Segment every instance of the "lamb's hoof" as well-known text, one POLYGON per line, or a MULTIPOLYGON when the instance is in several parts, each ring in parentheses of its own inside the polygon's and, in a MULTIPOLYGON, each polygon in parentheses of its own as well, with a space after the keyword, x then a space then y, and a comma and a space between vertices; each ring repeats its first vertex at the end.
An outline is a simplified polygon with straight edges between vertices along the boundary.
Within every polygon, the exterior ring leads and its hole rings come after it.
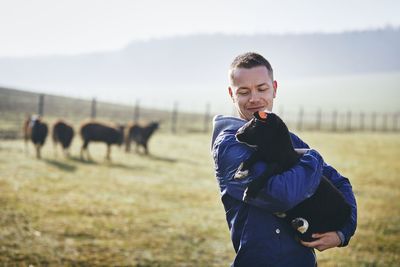
POLYGON ((303 234, 308 230, 309 226, 309 224, 307 220, 303 218, 299 217, 294 219, 293 219, 291 223, 294 229, 295 229, 302 234, 303 234))
POLYGON ((249 173, 249 171, 247 170, 243 170, 245 171, 238 170, 235 174, 234 179, 243 179, 247 177, 249 173))
POLYGON ((247 170, 243 170, 243 161, 238 168, 234 176, 234 179, 243 179, 247 177, 249 173, 249 171, 247 170))
POLYGON ((244 162, 240 163, 239 167, 236 172, 235 174, 236 175, 232 177, 235 179, 239 179, 238 180, 248 177, 246 176, 249 175, 249 171, 247 170, 243 170, 243 163, 244 162))

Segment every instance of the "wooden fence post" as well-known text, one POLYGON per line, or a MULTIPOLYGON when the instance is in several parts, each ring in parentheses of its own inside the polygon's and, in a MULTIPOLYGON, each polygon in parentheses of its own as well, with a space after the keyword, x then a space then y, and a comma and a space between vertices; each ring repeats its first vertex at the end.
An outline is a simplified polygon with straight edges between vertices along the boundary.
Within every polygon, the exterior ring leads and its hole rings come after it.
POLYGON ((137 98, 134 110, 133 119, 134 123, 138 123, 140 115, 140 100, 138 99, 137 98))
POLYGON ((42 117, 44 114, 44 94, 39 94, 38 110, 38 115, 42 117))
POLYGON ((302 106, 299 111, 298 120, 297 128, 300 132, 303 128, 303 119, 304 111, 302 106))
POLYGON ((377 113, 373 112, 371 118, 371 130, 374 131, 376 130, 376 114, 377 113))
POLYGON ((204 119, 204 131, 206 134, 209 130, 210 120, 210 103, 207 103, 206 105, 206 109, 204 119))
POLYGON ((316 116, 316 130, 319 130, 317 131, 321 130, 322 113, 321 109, 318 109, 316 116))
POLYGON ((338 115, 336 110, 334 110, 332 114, 332 126, 331 128, 333 132, 336 132, 337 128, 337 115, 338 115))
POLYGON ((172 133, 176 133, 177 120, 178 112, 178 104, 179 103, 175 102, 173 108, 171 122, 172 123, 171 128, 172 133))
POLYGON ((396 113, 394 113, 393 116, 393 124, 392 129, 393 131, 397 131, 398 129, 398 118, 400 113, 398 112, 396 113))
POLYGON ((388 120, 388 114, 386 113, 383 114, 382 130, 383 131, 387 131, 388 129, 388 124, 387 126, 388 120))
POLYGON ((91 108, 91 119, 95 119, 96 117, 96 98, 94 98, 92 99, 91 108))
POLYGON ((363 131, 364 131, 364 127, 365 115, 362 111, 360 114, 360 130, 363 131))
POLYGON ((351 118, 352 116, 351 111, 348 111, 346 117, 346 131, 351 131, 352 127, 351 126, 351 118))

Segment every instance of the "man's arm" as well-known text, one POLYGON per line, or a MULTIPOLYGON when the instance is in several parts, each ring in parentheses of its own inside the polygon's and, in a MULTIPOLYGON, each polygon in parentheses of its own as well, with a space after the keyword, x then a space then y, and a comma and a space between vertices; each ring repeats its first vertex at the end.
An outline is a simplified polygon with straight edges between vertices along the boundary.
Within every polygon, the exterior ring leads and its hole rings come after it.
MULTIPOLYGON (((298 163, 291 169, 281 174, 277 175, 271 177, 255 199, 249 199, 248 203, 267 210, 271 212, 281 212, 290 209, 314 193, 319 184, 322 173, 323 159, 316 151, 310 150, 303 155, 298 163)), ((244 191, 246 189, 248 182, 262 174, 268 166, 262 162, 258 162, 252 167, 249 176, 245 179, 236 181, 233 177, 239 165, 253 153, 253 150, 246 146, 237 142, 232 134, 214 145, 213 154, 216 166, 216 175, 219 181, 221 192, 224 191, 237 200, 242 200, 244 191)))

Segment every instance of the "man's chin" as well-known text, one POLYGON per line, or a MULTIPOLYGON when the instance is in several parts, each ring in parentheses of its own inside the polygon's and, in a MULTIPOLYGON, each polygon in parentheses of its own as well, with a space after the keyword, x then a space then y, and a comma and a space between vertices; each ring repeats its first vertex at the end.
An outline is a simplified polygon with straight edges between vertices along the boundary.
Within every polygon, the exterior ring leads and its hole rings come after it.
POLYGON ((247 109, 247 112, 245 113, 249 114, 250 118, 253 116, 254 112, 263 111, 267 109, 265 108, 260 108, 258 109, 247 109))
POLYGON ((252 117, 254 113, 255 112, 261 111, 266 112, 272 112, 272 110, 267 107, 263 107, 261 108, 251 109, 247 109, 247 113, 252 115, 250 116, 252 117))
POLYGON ((242 118, 248 121, 252 119, 253 117, 253 113, 249 113, 247 114, 242 116, 242 118))

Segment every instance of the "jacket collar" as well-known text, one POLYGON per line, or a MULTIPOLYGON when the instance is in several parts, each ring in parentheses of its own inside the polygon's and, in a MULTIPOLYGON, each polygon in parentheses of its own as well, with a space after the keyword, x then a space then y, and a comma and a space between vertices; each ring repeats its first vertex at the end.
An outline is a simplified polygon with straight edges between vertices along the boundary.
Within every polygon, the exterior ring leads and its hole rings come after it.
POLYGON ((246 122, 247 121, 237 117, 221 115, 216 115, 213 119, 213 129, 212 142, 211 141, 212 147, 218 135, 225 131, 235 131, 241 127, 242 125, 246 123, 246 122))

